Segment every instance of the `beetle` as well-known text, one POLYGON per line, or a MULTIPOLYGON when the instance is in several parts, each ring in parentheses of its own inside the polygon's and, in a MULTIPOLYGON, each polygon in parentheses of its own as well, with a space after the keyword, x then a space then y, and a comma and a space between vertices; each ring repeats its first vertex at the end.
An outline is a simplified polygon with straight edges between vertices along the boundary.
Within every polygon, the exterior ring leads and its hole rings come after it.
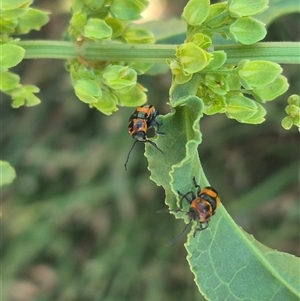
POLYGON ((189 223, 185 227, 183 231, 173 239, 172 239, 168 245, 172 244, 183 234, 193 221, 198 222, 198 227, 194 231, 193 235, 195 238, 196 232, 204 230, 209 226, 210 219, 215 213, 220 204, 220 198, 217 191, 213 187, 209 186, 205 187, 202 190, 199 184, 198 185, 194 176, 193 181, 194 186, 197 190, 196 194, 191 190, 184 194, 179 191, 176 191, 180 197, 180 207, 176 210, 170 210, 176 212, 183 212, 183 201, 185 200, 190 205, 189 209, 186 213, 189 219, 189 223))
POLYGON ((156 118, 159 114, 153 105, 144 105, 136 108, 134 112, 130 116, 128 124, 128 133, 135 141, 132 146, 128 153, 126 161, 124 165, 126 171, 127 169, 127 164, 129 160, 130 155, 134 147, 137 142, 149 143, 162 153, 164 152, 152 141, 148 139, 147 134, 148 129, 155 127, 155 134, 165 134, 159 131, 159 129, 162 124, 157 121, 156 118))

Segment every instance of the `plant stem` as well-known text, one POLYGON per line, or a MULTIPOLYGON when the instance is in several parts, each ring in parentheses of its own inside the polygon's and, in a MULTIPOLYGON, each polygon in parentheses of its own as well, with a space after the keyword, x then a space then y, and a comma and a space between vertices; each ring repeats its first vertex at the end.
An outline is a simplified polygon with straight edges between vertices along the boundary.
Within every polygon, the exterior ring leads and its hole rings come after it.
POLYGON ((43 58, 56 59, 69 59, 76 58, 77 52, 75 48, 74 43, 61 41, 55 41, 33 40, 26 41, 21 41, 17 44, 25 49, 25 59, 39 59, 43 58))
MULTIPOLYGON (((177 45, 149 44, 107 44, 88 42, 84 42, 81 47, 71 42, 57 41, 37 41, 20 41, 18 44, 25 49, 25 59, 38 59, 42 58, 57 59, 71 59, 75 58, 79 55, 87 60, 106 61, 133 61, 155 63, 164 63, 168 59, 174 59, 177 45)), ((262 60, 268 60, 285 64, 299 64, 299 47, 300 43, 296 42, 265 42, 252 45, 215 45, 215 50, 224 50, 227 54, 227 63, 232 64, 237 64, 241 59, 262 60)))
POLYGON ((224 50, 227 54, 227 63, 234 64, 238 62, 243 59, 260 60, 267 60, 275 62, 281 64, 300 64, 299 53, 300 42, 262 42, 252 45, 224 45, 220 47, 214 47, 218 50, 224 50))

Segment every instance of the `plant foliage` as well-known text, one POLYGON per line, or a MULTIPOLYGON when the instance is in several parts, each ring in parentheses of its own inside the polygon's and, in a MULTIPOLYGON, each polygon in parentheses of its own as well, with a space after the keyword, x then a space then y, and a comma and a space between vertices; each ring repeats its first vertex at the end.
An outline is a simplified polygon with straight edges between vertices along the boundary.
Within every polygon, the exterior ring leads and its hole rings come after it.
MULTIPOLYGON (((193 189, 192 177, 196 177, 201 187, 209 185, 198 155, 197 149, 202 140, 199 123, 204 115, 222 114, 241 123, 258 124, 264 122, 267 111, 264 104, 274 100, 288 90, 289 85, 280 65, 267 57, 251 58, 234 58, 235 62, 230 61, 230 53, 223 44, 230 43, 237 49, 259 49, 259 43, 267 34, 264 23, 255 17, 268 9, 268 0, 253 1, 235 0, 211 4, 209 0, 189 0, 183 11, 182 19, 186 24, 186 38, 180 45, 154 47, 155 35, 145 27, 135 25, 132 21, 138 20, 149 2, 145 0, 118 0, 108 1, 74 0, 71 7, 72 14, 65 38, 73 47, 73 52, 68 52, 66 66, 77 98, 83 102, 109 116, 121 106, 134 107, 144 104, 147 100, 146 89, 138 81, 138 75, 143 74, 153 66, 153 62, 165 59, 172 73, 172 84, 170 88, 170 113, 158 117, 166 134, 153 138, 164 155, 147 143, 145 147, 145 155, 148 160, 151 179, 165 190, 166 203, 177 218, 187 220, 186 212, 176 212, 179 206, 178 191, 187 192, 193 189), (106 49, 106 59, 97 59, 97 52, 106 49), (145 58, 135 57, 133 53, 142 54, 145 58), (163 51, 170 51, 168 57, 164 57, 163 51)), ((241 229, 231 218, 222 204, 212 219, 209 228, 193 237, 191 230, 185 245, 188 253, 187 259, 200 292, 209 300, 299 300, 299 261, 296 257, 267 248, 241 229)), ((19 64, 26 57, 26 52, 34 42, 27 49, 17 36, 39 29, 49 21, 48 13, 31 7, 32 1, 25 0, 13 1, 6 0, 2 2, 0 59, 1 90, 12 98, 12 107, 17 108, 23 105, 33 106, 41 102, 35 94, 39 92, 39 88, 33 85, 21 85, 19 76, 9 70, 19 64)), ((298 95, 290 95, 285 111, 287 115, 282 121, 282 128, 289 129, 294 125, 300 129, 300 99, 298 95)), ((15 177, 14 169, 6 162, 1 162, 1 185, 11 183, 15 177)), ((70 44, 60 44, 61 48, 70 44)))

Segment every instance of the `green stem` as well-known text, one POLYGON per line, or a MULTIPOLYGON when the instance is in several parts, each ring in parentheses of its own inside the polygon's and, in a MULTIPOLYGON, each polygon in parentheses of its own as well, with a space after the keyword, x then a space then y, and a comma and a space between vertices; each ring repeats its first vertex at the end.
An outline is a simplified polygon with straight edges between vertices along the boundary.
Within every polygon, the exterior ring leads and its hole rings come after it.
POLYGON ((43 58, 56 59, 69 59, 76 58, 77 52, 74 46, 74 43, 61 41, 55 41, 31 40, 26 41, 21 41, 17 44, 25 49, 25 59, 39 59, 43 58))
POLYGON ((231 64, 235 64, 243 59, 260 60, 267 60, 282 64, 300 64, 299 53, 300 42, 262 42, 252 45, 224 45, 215 50, 224 50, 227 54, 227 63, 231 64))
POLYGON ((176 45, 144 44, 105 44, 87 43, 82 46, 81 51, 82 56, 87 59, 94 60, 102 60, 125 61, 147 62, 152 63, 165 63, 166 60, 175 58, 176 45))
MULTIPOLYGON (((73 42, 55 41, 38 41, 20 41, 18 44, 25 49, 25 59, 37 59, 41 58, 60 59, 70 59, 75 58, 79 55, 87 60, 110 61, 132 61, 156 63, 163 63, 168 59, 174 59, 177 45, 149 44, 106 44, 86 42, 80 47, 76 47, 73 42)), ((215 45, 215 50, 224 50, 227 54, 227 63, 236 64, 242 59, 261 60, 270 60, 278 63, 289 64, 299 64, 299 42, 264 42, 253 45, 215 45)))

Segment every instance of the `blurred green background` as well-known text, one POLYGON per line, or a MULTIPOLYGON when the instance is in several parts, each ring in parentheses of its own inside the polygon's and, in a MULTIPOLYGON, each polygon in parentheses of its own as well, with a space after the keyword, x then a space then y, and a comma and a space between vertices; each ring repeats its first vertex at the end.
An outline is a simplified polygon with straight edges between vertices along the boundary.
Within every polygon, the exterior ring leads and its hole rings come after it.
MULTIPOLYGON (((1 95, 1 134, 2 160, 6 160, 16 169, 17 177, 13 183, 2 190, 2 252, 3 300, 13 301, 46 300, 76 301, 95 300, 115 301, 122 300, 203 300, 195 285, 186 260, 186 252, 183 246, 185 235, 170 247, 166 247, 167 243, 183 229, 184 223, 168 214, 156 214, 157 210, 164 209, 164 191, 149 180, 146 160, 143 155, 144 145, 138 144, 134 149, 126 172, 123 165, 133 141, 127 134, 127 121, 134 108, 120 108, 118 112, 109 117, 89 108, 75 97, 62 60, 25 60, 14 71, 20 75, 23 83, 36 84, 41 90, 39 96, 43 102, 36 107, 15 109, 10 108, 10 101, 5 95, 1 95)), ((203 142, 199 149, 200 157, 210 183, 220 192, 222 202, 237 223, 261 242, 272 248, 299 256, 299 134, 295 128, 289 131, 282 129, 280 123, 284 116, 287 96, 299 92, 299 66, 284 65, 284 74, 289 79, 290 89, 283 97, 265 106, 268 112, 265 123, 255 126, 240 124, 221 115, 204 117, 201 123, 203 142)), ((39 32, 33 32, 25 39, 61 39, 68 22, 68 1, 41 1, 35 1, 35 6, 51 11, 50 22, 39 32)), ((139 81, 149 89, 148 101, 157 107, 161 114, 168 113, 168 91, 171 79, 170 73, 153 77, 141 76, 139 81)), ((299 41, 299 15, 295 14, 282 17, 270 25, 266 41, 299 41)), ((168 19, 175 16, 179 17, 186 1, 158 1, 150 1, 152 5, 147 16, 168 19)))

